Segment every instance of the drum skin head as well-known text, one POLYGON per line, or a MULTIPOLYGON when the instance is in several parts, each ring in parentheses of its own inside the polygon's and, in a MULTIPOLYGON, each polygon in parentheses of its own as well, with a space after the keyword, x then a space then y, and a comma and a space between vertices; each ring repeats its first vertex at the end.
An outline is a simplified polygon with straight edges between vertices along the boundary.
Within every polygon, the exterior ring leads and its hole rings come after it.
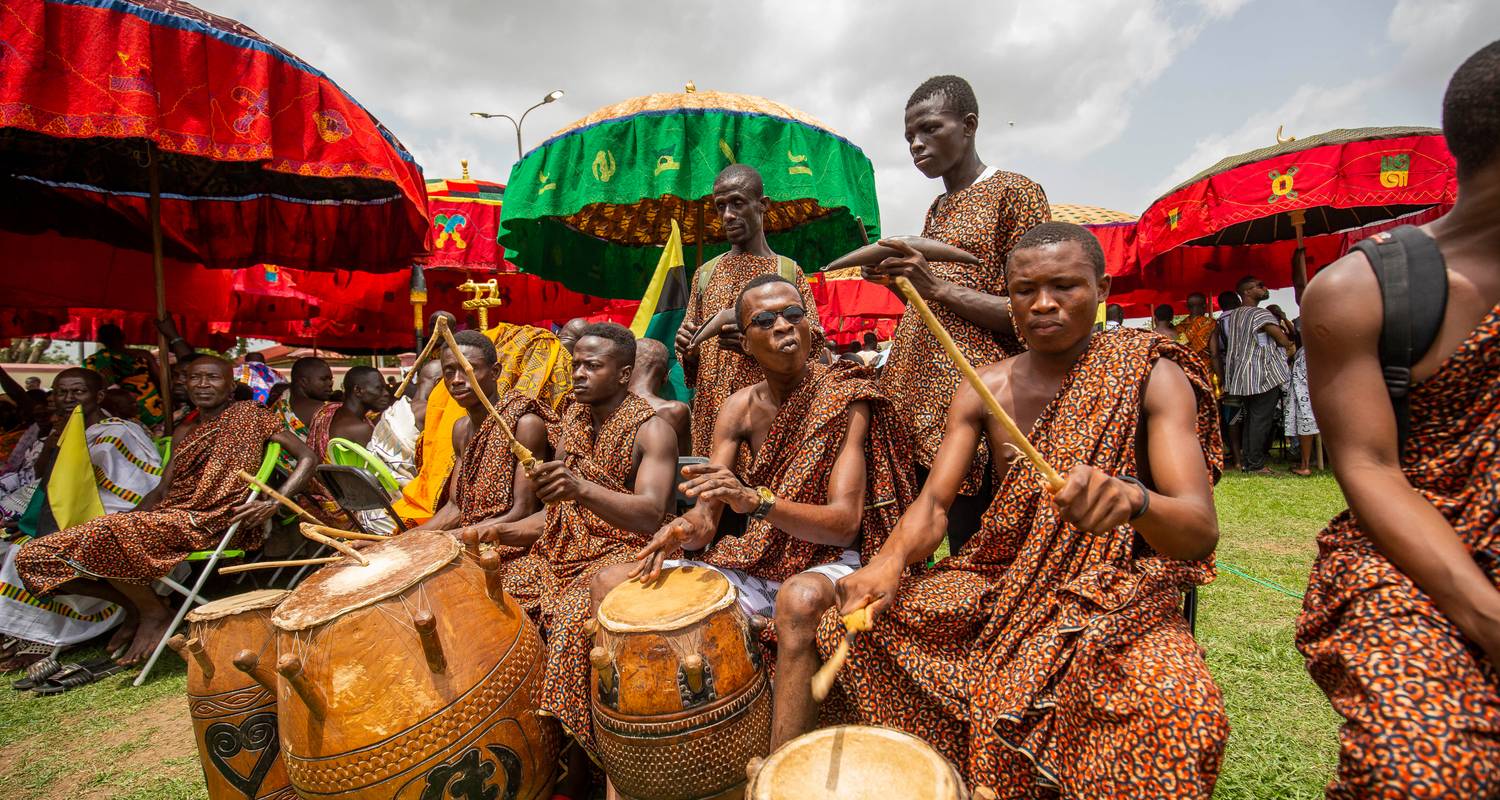
POLYGON ((659 579, 648 585, 636 580, 629 580, 612 589, 601 603, 598 612, 599 622, 605 629, 616 633, 673 631, 699 621, 736 602, 736 593, 724 575, 715 570, 701 567, 685 566, 663 570, 659 579))
POLYGON ((363 565, 349 559, 330 565, 312 574, 290 593, 271 618, 277 628, 289 631, 303 630, 320 625, 348 613, 401 593, 453 561, 461 551, 460 543, 449 534, 424 531, 411 531, 362 549, 360 553, 371 563, 363 565))
POLYGON ((746 800, 776 800, 817 797, 827 800, 890 800, 896 796, 906 800, 955 800, 964 796, 961 782, 951 765, 924 741, 900 731, 872 726, 839 726, 812 731, 788 743, 768 757, 750 784, 746 800))
POLYGON ((185 618, 188 622, 211 621, 236 614, 278 605, 289 592, 281 589, 262 589, 231 596, 207 603, 190 611, 185 618))

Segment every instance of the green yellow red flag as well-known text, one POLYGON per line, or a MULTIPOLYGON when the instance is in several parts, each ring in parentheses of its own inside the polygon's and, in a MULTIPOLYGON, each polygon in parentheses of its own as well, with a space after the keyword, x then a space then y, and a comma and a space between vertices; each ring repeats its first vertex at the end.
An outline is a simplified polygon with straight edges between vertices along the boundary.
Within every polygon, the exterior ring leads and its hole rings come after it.
POLYGON ((59 530, 63 530, 103 515, 105 512, 98 494, 98 486, 89 452, 82 405, 75 407, 68 420, 59 441, 57 456, 46 487, 47 500, 59 530))
POLYGON ((659 392, 667 398, 686 402, 690 396, 683 372, 675 354, 675 336, 684 319, 690 294, 690 290, 683 257, 681 232, 675 218, 671 223, 670 234, 630 327, 635 337, 655 339, 665 345, 671 367, 667 381, 659 392))

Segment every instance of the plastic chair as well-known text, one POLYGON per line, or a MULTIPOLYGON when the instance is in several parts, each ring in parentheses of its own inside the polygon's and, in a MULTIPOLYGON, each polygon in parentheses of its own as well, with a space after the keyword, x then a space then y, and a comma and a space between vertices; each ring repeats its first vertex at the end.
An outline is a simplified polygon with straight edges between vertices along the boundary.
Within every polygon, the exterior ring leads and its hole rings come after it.
MULTIPOLYGON (((224 558, 235 558, 244 556, 244 550, 228 549, 240 527, 241 522, 234 522, 227 530, 216 548, 211 551, 199 551, 189 554, 186 560, 190 562, 203 562, 204 566, 191 589, 165 575, 158 581, 184 597, 183 602, 146 663, 133 682, 133 686, 141 686, 166 647, 168 640, 182 623, 186 615, 193 607, 204 603, 199 594, 219 561, 224 558)), ((281 452, 281 446, 273 441, 268 444, 260 467, 256 475, 257 480, 265 483, 272 475, 281 452)), ((251 488, 247 501, 256 499, 260 493, 259 488, 251 488)))
POLYGON ((330 464, 357 468, 372 473, 389 494, 395 495, 400 494, 401 488, 396 478, 384 461, 356 443, 343 438, 333 438, 328 442, 327 457, 330 464))
POLYGON ((351 466, 332 464, 321 464, 316 469, 316 473, 340 507, 350 515, 364 532, 378 534, 382 532, 368 530, 360 517, 360 512, 383 511, 393 520, 398 531, 406 531, 404 522, 390 504, 390 495, 370 472, 351 466))
POLYGON ((172 436, 163 436, 155 439, 154 441, 160 457, 163 468, 169 460, 172 447, 172 436))

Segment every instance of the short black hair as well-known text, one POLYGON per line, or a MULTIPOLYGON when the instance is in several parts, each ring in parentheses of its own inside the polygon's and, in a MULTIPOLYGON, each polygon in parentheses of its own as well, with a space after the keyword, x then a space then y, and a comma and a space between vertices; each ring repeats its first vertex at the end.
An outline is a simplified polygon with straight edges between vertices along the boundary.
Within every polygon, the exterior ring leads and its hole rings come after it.
POLYGON ((972 87, 964 78, 953 75, 938 75, 930 78, 923 82, 910 96, 905 107, 908 110, 917 104, 936 96, 942 96, 946 108, 956 113, 961 117, 970 114, 979 115, 978 103, 972 87))
POLYGON ((105 383, 101 374, 91 369, 80 367, 70 367, 59 372, 54 378, 54 382, 64 378, 78 378, 83 380, 89 391, 96 393, 103 391, 105 387, 105 383))
POLYGON ((1454 73, 1446 89, 1442 106, 1442 129, 1450 151, 1455 159, 1459 176, 1466 176, 1485 166, 1500 153, 1500 39, 1487 45, 1469 57, 1454 73))
POLYGON ((1227 291, 1220 293, 1217 297, 1217 305, 1221 311, 1229 311, 1238 308, 1243 304, 1238 293, 1234 291, 1227 291))
POLYGON ((107 344, 116 343, 123 344, 125 337, 122 329, 117 325, 113 323, 106 323, 98 326, 96 337, 97 341, 102 344, 107 344))
POLYGON ((736 298, 735 305, 735 322, 743 327, 743 305, 746 294, 756 288, 771 284, 780 283, 795 287, 793 283, 777 273, 767 273, 752 278, 744 287, 736 298))
POLYGON ((352 367, 345 373, 342 387, 346 395, 352 392, 355 387, 366 381, 372 381, 383 384, 383 377, 377 368, 361 365, 352 367))
POLYGON ((633 366, 636 358, 636 340, 632 332, 624 326, 613 322, 599 322, 587 325, 579 334, 579 341, 587 337, 595 337, 605 339, 611 343, 611 349, 622 365, 633 366))
POLYGON ((1156 306, 1153 312, 1153 319, 1159 321, 1171 321, 1175 315, 1171 304, 1161 304, 1156 306))
POLYGON ((493 366, 498 360, 498 353, 493 342, 482 333, 476 330, 465 330, 452 333, 454 344, 459 347, 467 347, 479 350, 487 365, 493 366))
POLYGON ((1241 291, 1247 284, 1260 282, 1260 279, 1253 275, 1245 275, 1238 280, 1235 285, 1237 292, 1241 291))
POLYGON ((294 382, 304 377, 309 377, 311 371, 320 366, 327 368, 328 364, 324 359, 316 357, 304 357, 296 360, 292 366, 289 374, 294 382))
POLYGON ((755 167, 741 163, 727 165, 716 177, 714 183, 715 188, 722 182, 741 180, 748 182, 750 191, 758 198, 764 195, 764 183, 762 175, 755 167))
POLYGON ((1195 298, 1199 298, 1207 302, 1207 297, 1205 293, 1201 292, 1193 292, 1188 295, 1186 299, 1191 302, 1195 298))
POLYGON ((1096 278, 1102 278, 1106 273, 1106 260, 1101 246, 1094 234, 1085 227, 1071 223, 1052 221, 1039 224, 1022 235, 1012 249, 1007 259, 1007 269, 1010 258, 1017 252, 1067 242, 1075 242, 1079 244, 1087 258, 1094 267, 1096 278))

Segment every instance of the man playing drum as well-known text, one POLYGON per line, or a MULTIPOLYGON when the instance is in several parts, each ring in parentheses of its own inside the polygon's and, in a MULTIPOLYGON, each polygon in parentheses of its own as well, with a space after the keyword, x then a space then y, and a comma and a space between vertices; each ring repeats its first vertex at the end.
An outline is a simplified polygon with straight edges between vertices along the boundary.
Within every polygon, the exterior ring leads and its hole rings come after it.
MULTIPOLYGON (((1222 699, 1180 610, 1183 591, 1209 580, 1218 532, 1211 485, 1223 462, 1208 367, 1184 347, 1140 330, 1091 335, 1097 308, 1110 291, 1103 253, 1093 235, 1080 226, 1044 222, 1021 237, 1007 262, 1011 309, 1028 352, 979 369, 980 376, 1044 458, 1066 476, 1062 487, 1049 492, 1029 461, 1002 458, 1016 446, 967 383, 956 393, 931 476, 880 552, 837 586, 842 613, 867 607, 875 627, 853 638, 849 660, 838 678, 864 722, 898 728, 923 738, 960 766, 971 786, 991 787, 1001 797, 1031 797, 1046 786, 1066 796, 1207 798, 1213 791, 1228 730, 1222 699), (964 549, 930 569, 905 577, 908 566, 925 562, 943 540, 947 512, 965 479, 981 438, 989 439, 998 490, 979 531, 964 549)), ((829 653, 846 636, 836 614, 828 613, 818 631, 819 650, 829 653)))
POLYGON ((639 564, 603 572, 595 582, 596 599, 627 578, 656 579, 675 551, 708 549, 700 561, 723 571, 737 589, 741 605, 749 613, 775 617, 778 657, 772 749, 813 726, 817 710, 810 697, 810 680, 820 663, 812 639, 819 617, 835 603, 834 581, 858 568, 862 555, 876 552, 914 492, 907 438, 900 433, 890 404, 876 387, 871 372, 859 366, 829 368, 809 359, 813 335, 797 286, 775 274, 753 278, 736 300, 736 319, 744 333, 745 350, 764 372, 765 379, 731 395, 716 418, 710 463, 685 467, 684 493, 698 502, 690 512, 664 526, 640 553, 639 564), (725 508, 748 517, 743 534, 714 540, 725 508))

